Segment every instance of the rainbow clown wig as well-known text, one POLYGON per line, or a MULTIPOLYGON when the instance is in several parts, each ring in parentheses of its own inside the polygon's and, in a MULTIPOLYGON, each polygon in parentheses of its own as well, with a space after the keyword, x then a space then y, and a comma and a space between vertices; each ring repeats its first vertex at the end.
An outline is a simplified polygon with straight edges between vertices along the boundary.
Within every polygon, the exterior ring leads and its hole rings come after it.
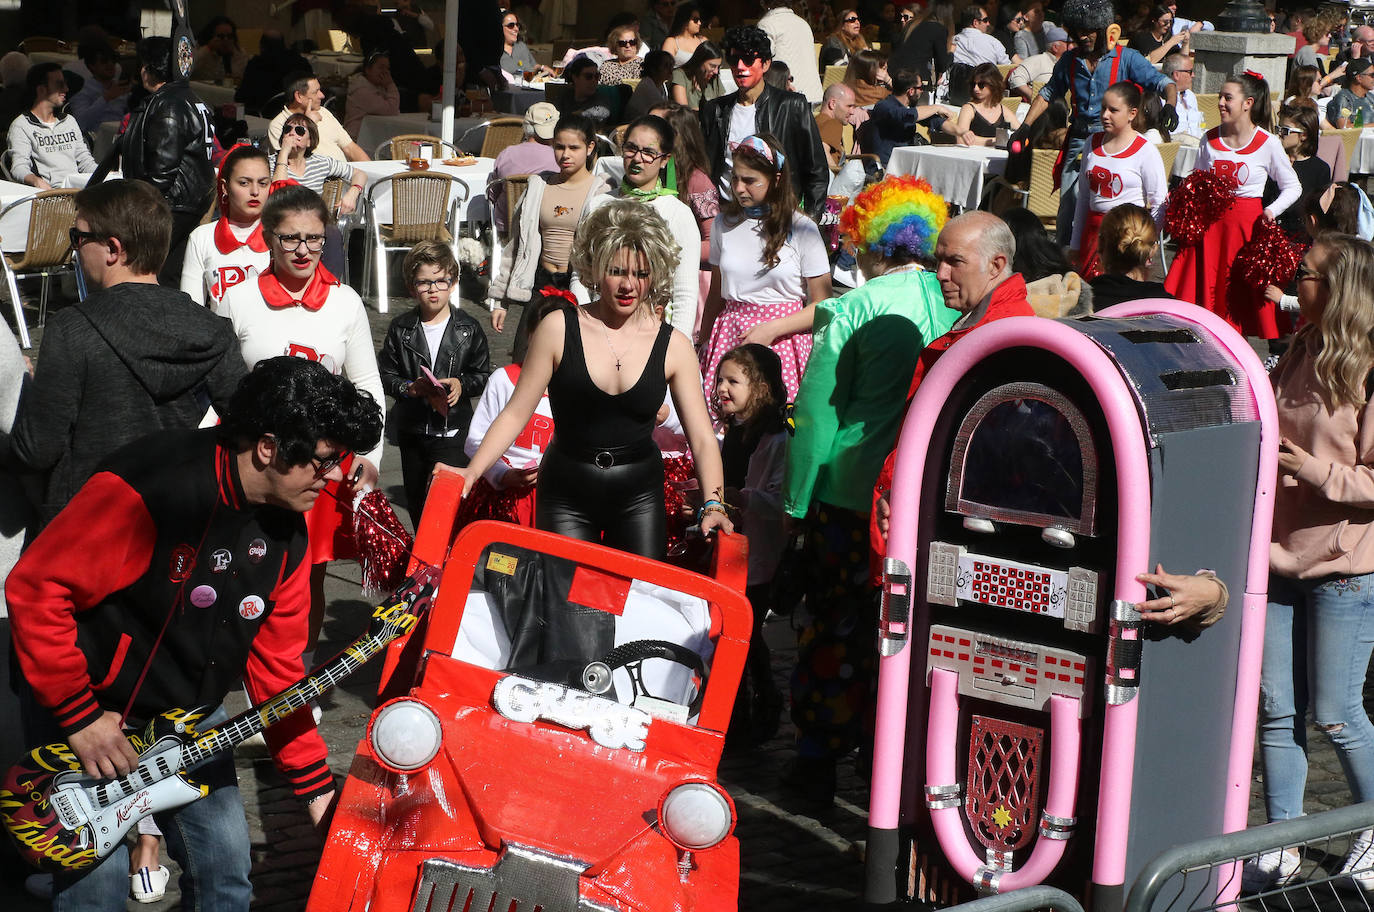
POLYGON ((860 192, 841 215, 840 229, 860 251, 878 255, 886 259, 927 260, 933 256, 936 240, 948 219, 948 210, 945 200, 933 191, 927 180, 910 176, 890 176, 860 192))

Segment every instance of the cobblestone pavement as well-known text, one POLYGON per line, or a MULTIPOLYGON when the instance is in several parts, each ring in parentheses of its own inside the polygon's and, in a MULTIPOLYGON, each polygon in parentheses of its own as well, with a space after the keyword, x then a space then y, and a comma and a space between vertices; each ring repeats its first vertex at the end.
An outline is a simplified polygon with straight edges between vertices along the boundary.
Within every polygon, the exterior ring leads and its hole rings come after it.
MULTIPOLYGON (((860 909, 863 869, 859 841, 865 838, 868 791, 848 760, 840 765, 837 798, 833 809, 820 817, 783 794, 776 783, 789 758, 792 728, 787 719, 773 741, 752 752, 726 755, 719 777, 734 799, 739 817, 736 833, 741 847, 740 909, 750 912, 860 909)), ((300 804, 292 796, 265 753, 240 749, 238 766, 241 787, 252 834, 254 909, 263 912, 297 912, 305 907, 321 844, 300 804)), ((330 765, 339 776, 345 775, 368 718, 380 668, 375 664, 362 670, 323 700, 324 718, 321 729, 330 750, 330 765)), ((360 598, 356 564, 332 564, 326 587, 329 610, 317 655, 330 656, 360 634, 371 606, 360 598)), ((1311 813, 1346 805, 1352 800, 1337 758, 1326 740, 1310 729, 1311 756, 1305 808, 1311 813)), ((787 619, 771 619, 764 632, 773 650, 775 677, 783 689, 795 655, 795 636, 787 619)), ((0 882, 0 896, 12 899, 6 912, 38 912, 48 905, 28 897, 12 877, 0 882)), ((465 302, 464 308, 486 326, 493 348, 493 364, 509 363, 510 334, 493 335, 486 312, 465 302)), ((402 503, 398 453, 389 446, 383 461, 382 483, 395 503, 402 503)), ((159 912, 180 906, 174 880, 163 901, 149 905, 128 904, 129 909, 159 912)), ((379 345, 391 317, 369 310, 375 340, 379 345)), ((1264 822, 1258 777, 1252 789, 1251 823, 1264 822)), ((514 327, 519 314, 507 322, 514 327)))

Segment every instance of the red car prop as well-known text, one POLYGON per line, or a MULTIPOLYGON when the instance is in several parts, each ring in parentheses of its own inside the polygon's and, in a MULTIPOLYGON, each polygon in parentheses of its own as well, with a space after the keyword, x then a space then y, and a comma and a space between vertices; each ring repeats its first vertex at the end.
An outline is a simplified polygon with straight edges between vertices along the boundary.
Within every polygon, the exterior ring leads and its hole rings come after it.
POLYGON ((737 909, 739 867, 733 802, 716 781, 717 767, 748 647, 751 611, 745 596, 745 541, 738 535, 718 536, 712 578, 603 547, 509 524, 474 522, 449 545, 462 485, 455 473, 439 474, 432 487, 414 549, 415 560, 444 565, 437 598, 430 616, 386 655, 379 700, 342 791, 307 911, 462 912, 493 909, 562 912, 737 909))

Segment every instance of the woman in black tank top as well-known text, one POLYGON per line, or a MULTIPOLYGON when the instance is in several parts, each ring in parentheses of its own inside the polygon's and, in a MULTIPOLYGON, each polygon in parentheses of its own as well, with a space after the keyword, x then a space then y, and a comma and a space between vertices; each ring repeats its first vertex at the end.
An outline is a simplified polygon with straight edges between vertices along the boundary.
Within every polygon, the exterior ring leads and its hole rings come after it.
POLYGON ((696 356, 687 337, 661 322, 660 314, 671 297, 677 246, 665 222, 654 209, 629 201, 615 201, 598 208, 577 228, 572 266, 598 298, 586 307, 564 309, 561 318, 544 319, 535 330, 513 396, 462 473, 469 487, 510 446, 547 390, 556 430, 538 471, 535 527, 658 559, 666 556, 662 458, 651 437, 659 410, 669 389, 690 445, 702 491, 707 492, 701 529, 733 531, 720 503, 724 483, 719 451, 707 413, 696 356))

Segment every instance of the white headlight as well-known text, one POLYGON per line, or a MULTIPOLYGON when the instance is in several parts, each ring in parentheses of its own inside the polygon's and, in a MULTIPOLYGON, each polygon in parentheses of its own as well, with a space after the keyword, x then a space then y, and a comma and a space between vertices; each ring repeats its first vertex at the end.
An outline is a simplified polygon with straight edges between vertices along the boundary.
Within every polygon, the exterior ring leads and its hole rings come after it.
POLYGON ((442 728, 437 714, 426 704, 410 698, 401 698, 385 704, 375 715, 370 725, 369 738, 374 753, 381 765, 399 772, 412 772, 425 766, 435 757, 442 743, 442 728))
POLYGON ((668 839, 681 848, 689 850, 701 850, 710 848, 722 842, 731 832, 734 820, 733 808, 727 796, 717 788, 705 782, 691 782, 674 787, 669 791, 661 803, 659 813, 661 826, 668 839))

